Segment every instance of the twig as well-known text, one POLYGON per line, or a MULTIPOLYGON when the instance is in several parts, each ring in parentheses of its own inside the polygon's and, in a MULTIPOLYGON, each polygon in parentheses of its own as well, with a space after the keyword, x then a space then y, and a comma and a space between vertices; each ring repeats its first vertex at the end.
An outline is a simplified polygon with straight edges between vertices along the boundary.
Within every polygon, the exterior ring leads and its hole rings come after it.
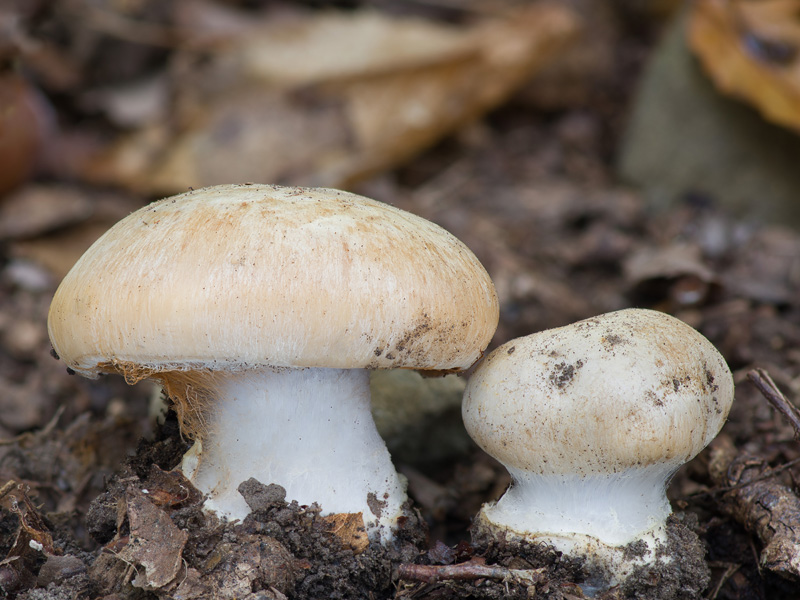
POLYGON ((480 579, 491 579, 505 581, 513 581, 530 585, 537 583, 541 580, 544 569, 510 569, 498 566, 486 566, 481 559, 473 559, 463 563, 452 565, 426 565, 402 564, 398 566, 397 571, 399 579, 429 583, 435 583, 448 580, 470 581, 480 579))
POLYGON ((766 371, 763 369, 759 368, 748 371, 747 376, 772 406, 782 414, 783 414, 795 430, 795 438, 800 440, 800 412, 782 393, 766 371))
MULTIPOLYGON (((684 495, 684 498, 696 498, 708 496, 713 496, 722 494, 745 487, 754 483, 771 479, 782 472, 791 468, 800 463, 800 458, 797 458, 773 468, 768 466, 767 462, 762 460, 764 467, 761 475, 751 480, 727 486, 717 486, 713 489, 693 492, 684 495)), ((790 471, 789 473, 794 479, 794 474, 790 471)))
POLYGON ((6 482, 0 489, 0 499, 6 496, 13 488, 17 486, 17 482, 13 479, 6 482))
POLYGON ((708 600, 716 600, 717 597, 723 585, 741 568, 741 564, 731 563, 715 563, 709 563, 709 567, 724 567, 726 568, 711 593, 707 597, 708 600))
POLYGON ((37 436, 44 437, 52 433, 64 412, 66 406, 61 404, 54 415, 44 428, 38 431, 30 432, 24 432, 13 438, 7 439, 0 439, 0 446, 14 445, 37 436))

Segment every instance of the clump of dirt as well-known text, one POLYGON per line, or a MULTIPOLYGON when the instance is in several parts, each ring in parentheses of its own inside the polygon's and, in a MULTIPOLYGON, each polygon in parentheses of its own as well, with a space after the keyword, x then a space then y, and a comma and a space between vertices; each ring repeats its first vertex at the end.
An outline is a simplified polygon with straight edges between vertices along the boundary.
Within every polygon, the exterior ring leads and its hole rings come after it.
MULTIPOLYGON (((192 599, 311 599, 468 598, 491 600, 515 598, 585 598, 581 585, 587 578, 585 560, 564 555, 551 546, 512 539, 498 539, 473 530, 473 543, 462 541, 450 547, 440 541, 427 550, 426 526, 416 511, 409 509, 391 546, 368 542, 359 514, 356 519, 323 517, 318 505, 304 506, 288 501, 283 487, 250 479, 238 487, 252 511, 243 522, 228 522, 202 511, 203 496, 175 469, 186 447, 173 415, 155 439, 141 443, 135 455, 130 457, 90 506, 85 520, 88 533, 101 548, 95 552, 81 551, 68 534, 46 519, 37 525, 38 513, 31 502, 23 501, 28 510, 10 514, 0 523, 8 532, 18 530, 21 541, 20 563, 0 572, 1 584, 10 597, 26 600, 115 596, 121 600, 172 598, 192 599), (45 551, 36 551, 38 539, 45 540, 45 551), (46 542, 47 532, 54 532, 54 541, 46 542)), ((601 595, 602 600, 694 598, 708 585, 709 577, 702 544, 690 529, 673 516, 668 524, 669 542, 662 552, 673 559, 639 569, 622 585, 601 595)))
POLYGON ((88 571, 97 595, 115 594, 121 598, 183 598, 187 600, 206 598, 291 598, 301 600, 323 598, 389 598, 393 596, 392 569, 395 564, 416 560, 425 541, 426 526, 414 511, 407 511, 393 544, 386 547, 376 542, 359 545, 353 542, 367 537, 364 530, 340 529, 338 521, 320 515, 320 508, 286 501, 284 488, 274 484, 266 485, 251 478, 238 487, 252 511, 243 522, 228 522, 202 511, 203 496, 177 471, 163 471, 156 462, 150 464, 146 475, 141 477, 145 458, 166 458, 165 448, 180 446, 166 438, 142 446, 104 493, 92 503, 87 516, 87 529, 103 549, 88 571))
POLYGON ((466 598, 486 600, 542 598, 584 598, 578 583, 584 579, 584 561, 566 556, 549 545, 532 543, 517 539, 500 539, 475 533, 475 544, 462 542, 452 548, 439 544, 421 556, 415 565, 399 565, 397 569, 399 582, 396 598, 432 599, 437 598, 466 598))
POLYGON ((319 508, 315 505, 308 507, 298 506, 296 502, 287 503, 284 499, 285 493, 281 487, 276 485, 264 486, 252 479, 240 486, 240 491, 253 510, 243 523, 233 528, 238 540, 252 536, 267 536, 289 550, 297 570, 296 583, 292 590, 292 597, 300 599, 389 597, 393 596, 392 577, 393 564, 416 559, 425 540, 424 522, 412 511, 406 511, 408 516, 403 518, 393 543, 385 547, 374 541, 359 553, 351 547, 352 533, 348 531, 341 535, 335 526, 335 521, 319 516, 319 508))
POLYGON ((669 516, 667 523, 667 542, 656 549, 656 561, 651 565, 636 567, 631 575, 617 588, 598 597, 603 600, 613 600, 627 598, 654 600, 690 600, 701 597, 710 580, 710 572, 705 560, 706 549, 695 531, 698 525, 697 515, 682 513, 669 516))
MULTIPOLYGON (((471 529, 475 551, 479 553, 486 564, 496 565, 509 569, 506 577, 500 579, 490 586, 483 584, 480 590, 472 589, 466 597, 493 599, 502 597, 529 598, 534 594, 536 598, 585 597, 593 597, 602 600, 636 599, 641 600, 690 600, 699 597, 710 581, 710 573, 704 559, 705 549, 699 537, 692 529, 697 527, 696 516, 671 515, 667 523, 667 542, 656 549, 654 563, 635 567, 629 576, 620 584, 603 590, 593 583, 593 575, 585 559, 566 555, 548 544, 528 541, 512 536, 496 535, 478 521, 471 529), (515 590, 509 585, 509 581, 520 575, 513 570, 526 569, 533 577, 515 590), (498 595, 499 587, 505 587, 509 596, 498 595)), ((627 549, 632 558, 645 549, 634 541, 627 549)))

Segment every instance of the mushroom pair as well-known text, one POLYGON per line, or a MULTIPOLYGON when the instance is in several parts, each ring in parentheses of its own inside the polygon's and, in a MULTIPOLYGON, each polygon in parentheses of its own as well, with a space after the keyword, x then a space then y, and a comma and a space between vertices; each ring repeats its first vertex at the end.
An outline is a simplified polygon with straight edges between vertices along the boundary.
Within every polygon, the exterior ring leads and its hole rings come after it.
POLYGON ((701 451, 715 437, 726 420, 733 398, 733 377, 723 357, 700 333, 676 318, 653 310, 627 309, 513 340, 496 349, 483 361, 467 383, 462 413, 468 432, 485 451, 505 465, 512 477, 512 484, 500 501, 483 506, 473 527, 479 537, 544 542, 569 555, 586 558, 589 576, 584 590, 590 593, 624 581, 637 566, 674 560, 667 549, 666 519, 672 513, 664 488, 677 469, 701 451))
POLYGON ((474 364, 488 344, 498 323, 498 302, 491 280, 474 255, 454 236, 424 219, 376 201, 341 191, 257 185, 227 185, 198 190, 152 203, 118 222, 83 255, 59 286, 51 305, 47 326, 54 349, 71 370, 88 377, 116 371, 132 382, 147 378, 159 381, 175 404, 184 428, 196 441, 182 461, 183 473, 207 496, 206 507, 230 519, 243 519, 250 510, 236 487, 249 478, 284 486, 288 498, 303 504, 318 503, 324 513, 361 513, 371 539, 390 540, 406 499, 405 488, 376 429, 370 411, 368 369, 407 368, 454 372, 474 364))
MULTIPOLYGON (((368 370, 400 367, 444 371, 465 369, 476 361, 487 346, 498 322, 498 302, 492 283, 475 256, 452 235, 419 217, 362 197, 338 191, 256 185, 210 187, 153 203, 120 221, 88 250, 60 285, 52 303, 47 327, 55 350, 73 371, 90 377, 109 372, 122 373, 130 383, 148 377, 161 382, 195 442, 181 463, 186 476, 208 497, 206 507, 234 520, 250 512, 236 487, 250 477, 285 487, 288 497, 306 505, 317 501, 324 513, 360 513, 372 540, 390 541, 406 499, 405 490, 370 415, 368 370)), ((587 556, 602 585, 622 580, 636 564, 653 560, 670 511, 664 487, 677 468, 697 454, 719 431, 730 408, 734 383, 723 358, 704 337, 678 320, 658 312, 632 309, 613 313, 508 342, 493 352, 476 370, 467 387, 463 409, 465 425, 478 444, 508 467, 514 482, 501 501, 483 508, 476 523, 492 535, 547 542, 566 553, 587 556), (624 546, 644 541, 645 553, 632 561, 624 546)))

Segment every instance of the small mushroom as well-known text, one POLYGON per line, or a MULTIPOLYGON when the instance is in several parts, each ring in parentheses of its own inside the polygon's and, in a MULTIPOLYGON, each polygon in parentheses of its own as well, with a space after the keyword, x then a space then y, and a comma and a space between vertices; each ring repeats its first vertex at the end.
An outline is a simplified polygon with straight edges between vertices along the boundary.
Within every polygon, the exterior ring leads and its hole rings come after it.
POLYGON ((285 487, 288 499, 304 504, 319 503, 324 514, 361 513, 371 539, 390 540, 406 499, 405 488, 371 417, 368 369, 409 368, 446 371, 466 369, 480 357, 498 324, 498 303, 492 282, 474 255, 454 236, 422 218, 367 198, 333 190, 254 185, 223 185, 194 191, 150 204, 117 223, 86 252, 60 284, 51 305, 47 326, 54 349, 70 369, 89 378, 105 372, 121 372, 130 384, 145 378, 158 380, 175 403, 184 429, 196 441, 181 463, 185 474, 208 497, 205 507, 231 519, 243 519, 250 510, 236 487, 251 478, 285 487))
POLYGON ((586 558, 590 577, 585 590, 607 587, 625 579, 636 566, 672 560, 663 554, 667 537, 666 520, 672 511, 664 489, 676 470, 702 450, 716 435, 726 420, 733 398, 733 379, 725 360, 707 339, 677 318, 651 310, 629 309, 611 313, 511 341, 494 350, 476 370, 464 391, 463 416, 468 433, 486 452, 507 466, 513 482, 499 502, 483 505, 475 524, 475 531, 492 539, 508 538, 550 544, 566 554, 586 558), (624 552, 632 542, 640 552, 624 552))

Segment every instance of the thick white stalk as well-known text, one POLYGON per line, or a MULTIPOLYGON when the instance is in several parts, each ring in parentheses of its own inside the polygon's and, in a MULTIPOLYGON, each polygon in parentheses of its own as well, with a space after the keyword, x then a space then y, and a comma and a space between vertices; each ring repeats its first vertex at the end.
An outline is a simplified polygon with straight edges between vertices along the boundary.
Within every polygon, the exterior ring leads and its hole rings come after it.
MULTIPOLYGON (((508 467, 513 479, 512 485, 497 503, 484 505, 478 520, 495 533, 503 532, 513 538, 549 544, 567 555, 587 558, 587 579, 580 587, 591 598, 599 591, 626 579, 635 567, 657 561, 657 546, 667 543, 666 520, 672 511, 665 490, 667 482, 676 469, 676 465, 657 464, 644 467, 629 468, 617 473, 542 475, 508 467), (627 545, 633 542, 646 543, 634 552, 627 552, 627 545)), ((672 558, 664 557, 662 561, 669 562, 672 558)))
POLYGON ((286 368, 261 368, 215 378, 213 390, 217 397, 206 433, 185 456, 182 465, 184 472, 197 488, 208 495, 206 508, 230 519, 243 519, 249 512, 249 508, 237 490, 238 484, 252 477, 265 484, 276 483, 286 488, 287 500, 295 500, 302 505, 320 504, 323 514, 361 512, 371 539, 389 540, 406 497, 404 484, 395 470, 385 444, 377 431, 371 414, 368 371, 362 369, 286 368))
POLYGON ((507 466, 514 483, 498 502, 484 509, 485 516, 491 522, 519 533, 553 537, 571 537, 576 534, 590 536, 609 546, 622 546, 638 539, 655 528, 663 530, 671 510, 665 491, 666 483, 679 465, 658 464, 645 467, 630 468, 616 473, 542 475, 507 466))

